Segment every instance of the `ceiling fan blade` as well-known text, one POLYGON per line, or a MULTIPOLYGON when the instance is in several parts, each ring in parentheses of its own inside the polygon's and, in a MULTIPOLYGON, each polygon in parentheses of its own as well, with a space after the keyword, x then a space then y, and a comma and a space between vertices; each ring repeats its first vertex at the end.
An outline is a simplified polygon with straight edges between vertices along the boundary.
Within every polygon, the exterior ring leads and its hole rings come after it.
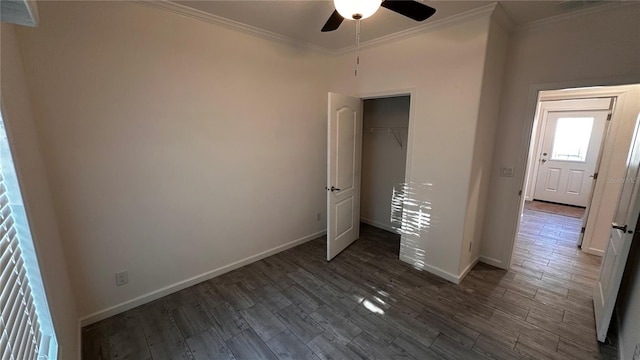
POLYGON ((425 20, 435 14, 436 10, 431 7, 416 1, 410 0, 386 0, 381 3, 381 6, 417 21, 421 21, 425 20))
POLYGON ((338 12, 339 11, 335 10, 334 11, 329 18, 321 30, 323 32, 327 32, 336 30, 340 26, 344 19, 338 12))

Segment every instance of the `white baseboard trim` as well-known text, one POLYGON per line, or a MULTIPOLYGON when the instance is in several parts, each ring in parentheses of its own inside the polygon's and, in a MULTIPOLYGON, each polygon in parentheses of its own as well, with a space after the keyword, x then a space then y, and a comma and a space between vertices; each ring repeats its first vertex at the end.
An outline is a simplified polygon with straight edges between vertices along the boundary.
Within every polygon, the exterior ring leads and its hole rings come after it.
POLYGON ((479 256, 467 266, 458 277, 459 279, 457 283, 459 284, 479 261, 479 256))
POLYGON ((167 286, 116 305, 90 314, 79 319, 81 328, 83 327, 118 314, 173 293, 231 271, 301 244, 317 238, 326 234, 326 229, 303 237, 290 242, 248 257, 218 268, 173 284, 167 286))
POLYGON ((582 251, 588 254, 594 255, 602 257, 605 255, 605 251, 599 249, 595 249, 590 247, 588 248, 582 248, 582 251))
POLYGON ((364 223, 390 232, 396 233, 398 231, 397 230, 390 226, 376 221, 360 217, 360 221, 364 223))
POLYGON ((500 260, 484 256, 480 255, 478 260, 481 262, 501 269, 508 270, 508 266, 505 266, 502 260, 500 260))
POLYGON ((461 280, 460 275, 456 275, 446 271, 434 266, 424 263, 420 264, 416 264, 411 257, 404 255, 400 255, 400 260, 405 262, 411 265, 416 269, 426 271, 437 276, 442 278, 455 284, 459 284, 461 280))

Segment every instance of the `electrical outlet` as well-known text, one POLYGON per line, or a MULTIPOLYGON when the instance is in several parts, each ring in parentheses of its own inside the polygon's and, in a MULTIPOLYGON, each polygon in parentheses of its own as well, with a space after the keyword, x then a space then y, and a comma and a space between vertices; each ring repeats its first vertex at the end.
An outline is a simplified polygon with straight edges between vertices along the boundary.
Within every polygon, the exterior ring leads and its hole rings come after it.
POLYGON ((128 271, 123 271, 115 274, 116 280, 116 284, 117 286, 121 286, 127 284, 129 281, 128 275, 128 271))
POLYGON ((318 212, 316 215, 316 220, 319 221, 321 220, 321 212, 318 212))
POLYGON ((503 167, 501 170, 501 176, 504 177, 513 177, 514 175, 514 168, 510 167, 503 167))

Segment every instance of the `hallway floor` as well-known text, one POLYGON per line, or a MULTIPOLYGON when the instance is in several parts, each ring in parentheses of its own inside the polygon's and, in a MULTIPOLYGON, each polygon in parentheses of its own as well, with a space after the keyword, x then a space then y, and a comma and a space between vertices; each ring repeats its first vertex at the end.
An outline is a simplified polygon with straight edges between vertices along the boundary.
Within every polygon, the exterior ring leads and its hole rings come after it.
POLYGON ((616 359, 615 348, 599 345, 595 336, 591 292, 598 273, 600 258, 581 253, 574 243, 580 227, 578 219, 526 210, 514 255, 512 269, 507 272, 479 263, 458 286, 398 261, 399 236, 362 224, 361 238, 331 262, 325 262, 325 238, 315 240, 92 325, 83 328, 83 359, 385 359, 616 359))

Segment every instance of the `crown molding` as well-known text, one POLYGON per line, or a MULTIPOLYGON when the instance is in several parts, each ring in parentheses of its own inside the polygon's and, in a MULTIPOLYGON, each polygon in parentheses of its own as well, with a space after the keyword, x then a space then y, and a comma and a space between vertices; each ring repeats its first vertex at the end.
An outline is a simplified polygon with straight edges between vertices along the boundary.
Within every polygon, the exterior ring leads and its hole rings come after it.
MULTIPOLYGON (((448 17, 434 21, 428 22, 424 24, 375 39, 361 43, 359 48, 361 49, 379 46, 404 39, 414 36, 420 33, 435 31, 448 27, 480 18, 491 15, 494 11, 498 3, 495 2, 448 17)), ((334 55, 340 55, 355 51, 355 46, 348 47, 333 51, 334 55)))
POLYGON ((542 29, 550 25, 562 22, 576 18, 600 13, 623 7, 634 6, 639 6, 640 2, 634 1, 607 1, 606 3, 589 7, 584 9, 572 11, 565 14, 558 15, 545 18, 519 25, 513 31, 517 33, 525 33, 542 29))
POLYGON ((508 34, 512 32, 515 28, 515 23, 511 18, 506 12, 500 4, 497 4, 494 11, 492 15, 492 20, 499 26, 508 34))
MULTIPOLYGON (((222 26, 229 29, 238 31, 264 39, 302 48, 325 55, 341 55, 355 50, 355 46, 350 46, 342 49, 334 50, 311 44, 269 31, 195 9, 166 0, 136 0, 136 3, 163 10, 179 15, 198 20, 222 26)), ((360 47, 363 48, 377 46, 413 36, 419 33, 438 30, 447 27, 492 14, 498 2, 495 2, 445 18, 429 22, 422 25, 398 32, 379 38, 362 43, 360 47)))
POLYGON ((334 52, 326 48, 314 45, 253 26, 242 23, 209 13, 172 2, 168 0, 135 0, 136 3, 147 6, 163 10, 182 16, 203 21, 237 31, 242 32, 260 38, 308 50, 325 55, 333 55, 334 52))

